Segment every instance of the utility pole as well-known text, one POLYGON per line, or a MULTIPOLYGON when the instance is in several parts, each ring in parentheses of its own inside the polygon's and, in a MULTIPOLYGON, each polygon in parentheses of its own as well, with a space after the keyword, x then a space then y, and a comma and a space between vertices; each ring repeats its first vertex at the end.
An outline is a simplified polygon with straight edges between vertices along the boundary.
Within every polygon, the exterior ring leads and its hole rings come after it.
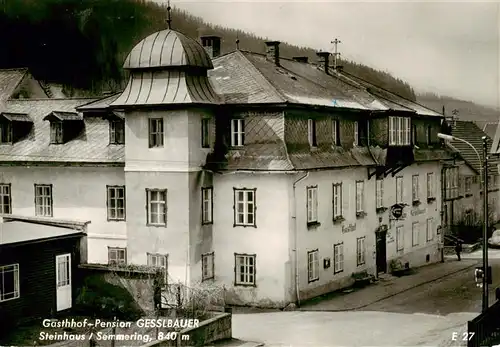
POLYGON ((340 54, 338 51, 338 44, 339 44, 342 42, 336 38, 330 43, 334 44, 334 51, 333 55, 334 59, 334 70, 338 69, 337 68, 337 59, 340 58, 340 54))
POLYGON ((482 311, 485 313, 489 306, 488 289, 488 283, 490 279, 488 277, 488 160, 487 137, 485 136, 482 137, 483 145, 483 192, 484 204, 483 211, 484 215, 483 234, 483 276, 482 280, 483 286, 482 311))

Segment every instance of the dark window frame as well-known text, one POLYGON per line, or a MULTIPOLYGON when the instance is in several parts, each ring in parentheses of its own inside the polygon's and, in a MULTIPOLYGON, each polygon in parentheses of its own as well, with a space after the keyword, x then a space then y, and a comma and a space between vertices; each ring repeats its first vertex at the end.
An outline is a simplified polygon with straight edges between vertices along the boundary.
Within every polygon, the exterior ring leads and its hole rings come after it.
POLYGON ((256 276, 257 272, 256 265, 256 259, 257 255, 255 254, 241 253, 234 253, 234 286, 251 287, 256 287, 256 276), (237 261, 238 257, 244 257, 253 258, 253 282, 245 283, 241 283, 237 278, 238 273, 237 268, 239 265, 237 261))
POLYGON ((113 119, 109 121, 109 143, 115 145, 120 145, 125 144, 125 120, 113 119), (117 127, 118 123, 119 125, 118 130, 117 127), (121 132, 121 138, 119 135, 121 132))
POLYGON ((361 266, 366 264, 366 237, 364 236, 356 239, 356 250, 357 266, 361 266), (362 262, 360 259, 359 254, 360 256, 359 241, 363 240, 363 254, 362 252, 363 257, 362 262))
POLYGON ((0 144, 12 144, 13 142, 13 126, 12 122, 8 121, 2 121, 4 122, 0 122, 0 144))
POLYGON ((4 196, 8 196, 8 198, 7 205, 2 201, 0 201, 0 214, 12 214, 12 187, 11 183, 0 183, 0 199, 4 197, 4 196), (2 187, 7 187, 8 191, 8 194, 4 195, 2 192, 2 187), (5 212, 5 206, 7 206, 9 211, 10 212, 5 212))
POLYGON ((341 218, 343 218, 343 186, 342 182, 338 183, 333 183, 332 186, 332 198, 333 220, 335 221, 341 218), (340 213, 337 216, 335 212, 336 211, 335 196, 335 192, 337 188, 339 191, 339 200, 338 205, 340 213))
POLYGON ((308 120, 308 137, 309 145, 314 148, 317 147, 318 143, 317 142, 317 123, 316 119, 310 118, 308 120))
POLYGON ((339 242, 341 243, 334 244, 333 247, 333 263, 334 275, 340 273, 342 273, 344 270, 344 246, 343 242, 339 242), (343 247, 342 248, 342 254, 341 252, 342 258, 342 267, 341 269, 337 271, 336 266, 336 251, 339 246, 343 247))
POLYGON ((201 119, 201 147, 204 148, 210 148, 210 123, 211 119, 205 117, 201 119))
POLYGON ((245 119, 242 117, 238 117, 236 118, 232 118, 230 122, 230 146, 233 148, 240 148, 245 146, 245 127, 246 129, 245 119), (239 124, 236 127, 235 124, 239 124))
POLYGON ((215 277, 215 258, 214 251, 206 253, 205 253, 201 255, 202 277, 202 282, 216 278, 215 277), (207 257, 211 257, 211 262, 212 260, 211 267, 211 273, 207 276, 206 277, 204 271, 207 261, 207 257))
POLYGON ((15 296, 4 299, 3 296, 7 294, 3 294, 3 288, 0 288, 0 303, 1 303, 21 298, 20 292, 21 294, 20 288, 21 284, 20 271, 20 263, 15 263, 11 264, 0 265, 0 276, 5 277, 5 273, 13 273, 13 279, 14 293, 6 293, 9 294, 13 294, 15 296), (12 270, 5 270, 5 268, 12 268, 12 270), (15 287, 17 283, 17 288, 15 287))
POLYGON ((308 279, 308 283, 312 283, 318 281, 319 281, 320 273, 320 266, 319 253, 319 249, 313 249, 315 250, 308 251, 307 254, 307 265, 308 279), (310 274, 311 271, 310 266, 311 263, 309 258, 311 254, 315 254, 313 253, 317 253, 317 275, 315 278, 311 278, 309 274, 310 274))
MULTIPOLYGON (((126 189, 124 185, 106 185, 106 203, 107 217, 107 221, 126 221, 126 189), (115 217, 114 218, 110 217, 110 209, 112 209, 112 207, 110 207, 110 189, 114 189, 116 194, 116 190, 121 189, 123 190, 123 218, 119 218, 115 217)), ((118 209, 117 207, 113 208, 117 211, 118 209)), ((117 200, 116 196, 114 200, 117 200)))
POLYGON ((51 122, 50 120, 50 144, 64 144, 64 122, 62 121, 56 121, 52 120, 51 122))
POLYGON ((202 187, 201 190, 201 194, 202 206, 201 210, 202 214, 201 221, 202 219, 202 225, 206 225, 213 224, 213 204, 214 206, 213 197, 213 187, 211 186, 209 187, 202 187), (209 218, 207 221, 205 218, 205 204, 204 193, 208 191, 210 195, 209 203, 210 201, 210 207, 209 205, 210 211, 209 218))
MULTIPOLYGON (((256 222, 256 213, 257 209, 256 192, 257 188, 239 188, 233 187, 233 210, 234 214, 233 227, 252 227, 256 228, 257 227, 256 222), (238 221, 237 214, 238 216, 237 207, 237 193, 240 192, 245 192, 243 193, 252 192, 253 194, 253 223, 248 223, 248 217, 246 217, 246 219, 247 223, 243 222, 244 223, 238 223, 238 221)), ((246 201, 246 204, 248 204, 248 201, 246 201)))
POLYGON ((166 227, 168 222, 168 214, 167 216, 168 209, 167 204, 168 206, 168 189, 152 188, 147 188, 145 189, 146 193, 146 226, 153 227, 166 227), (153 223, 151 222, 150 207, 151 203, 150 198, 151 192, 155 192, 164 193, 164 198, 165 198, 163 206, 163 211, 165 218, 165 222, 163 223, 153 223))
POLYGON ((164 119, 160 117, 153 117, 148 119, 148 138, 149 148, 163 148, 164 146, 165 129, 164 124, 164 119), (155 130, 153 133, 153 122, 155 125, 155 130), (161 131, 157 129, 161 127, 161 131))
POLYGON ((108 265, 114 265, 127 264, 127 247, 114 247, 108 246, 108 265), (116 257, 119 261, 119 252, 122 252, 123 250, 124 254, 124 260, 123 262, 121 261, 112 262, 110 258, 110 252, 117 252, 117 257, 116 257))
POLYGON ((34 186, 34 192, 35 212, 35 216, 42 217, 53 217, 54 213, 54 209, 53 190, 53 185, 51 184, 39 184, 35 183, 34 186), (43 188, 48 186, 50 193, 49 197, 50 201, 50 214, 44 214, 46 213, 40 214, 38 213, 37 198, 38 197, 37 192, 37 188, 43 188))

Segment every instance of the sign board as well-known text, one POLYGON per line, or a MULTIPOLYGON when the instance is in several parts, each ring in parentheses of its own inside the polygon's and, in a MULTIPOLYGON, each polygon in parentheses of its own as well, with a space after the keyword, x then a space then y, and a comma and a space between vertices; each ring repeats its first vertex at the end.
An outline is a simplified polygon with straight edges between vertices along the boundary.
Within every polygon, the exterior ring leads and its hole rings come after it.
POLYGON ((390 212, 391 216, 395 219, 402 219, 400 218, 404 215, 403 214, 404 205, 400 204, 396 204, 392 206, 391 205, 390 212))

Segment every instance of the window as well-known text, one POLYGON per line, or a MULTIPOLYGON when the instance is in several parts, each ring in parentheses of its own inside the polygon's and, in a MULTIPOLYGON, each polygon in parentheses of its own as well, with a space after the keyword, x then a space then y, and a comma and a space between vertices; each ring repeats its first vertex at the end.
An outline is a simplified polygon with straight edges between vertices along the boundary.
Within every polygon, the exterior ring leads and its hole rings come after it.
POLYGON ((334 274, 339 273, 343 271, 344 261, 343 247, 343 243, 339 243, 334 245, 334 274))
POLYGON ((337 184, 333 184, 333 216, 334 220, 342 217, 342 183, 335 183, 337 184))
POLYGON ((149 121, 149 148, 153 148, 162 147, 164 146, 164 123, 163 118, 150 118, 149 121))
POLYGON ((435 197, 435 178, 434 173, 427 173, 427 198, 430 199, 434 199, 435 197))
POLYGON ((210 119, 208 118, 202 118, 201 121, 201 138, 202 148, 210 148, 210 119))
POLYGON ((310 119, 308 119, 308 135, 309 143, 311 147, 315 147, 317 146, 316 125, 316 120, 310 119))
POLYGON ((20 291, 19 268, 19 264, 0 266, 0 302, 18 298, 20 297, 20 291))
POLYGON ((165 285, 168 284, 168 255, 164 254, 152 253, 147 253, 147 265, 161 270, 163 271, 163 280, 165 285))
POLYGON ((126 248, 112 247, 108 247, 108 264, 113 265, 121 264, 125 264, 127 263, 126 258, 126 248))
POLYGON ((318 190, 317 186, 306 187, 307 197, 307 207, 306 205, 307 213, 307 223, 317 223, 318 221, 318 190))
POLYGON ((52 185, 39 185, 35 184, 35 210, 36 216, 52 217, 53 213, 52 185))
POLYGON ((444 171, 445 185, 445 198, 448 199, 453 199, 458 197, 458 185, 459 187, 458 180, 458 167, 449 167, 451 168, 446 168, 444 171))
POLYGON ((465 194, 472 194, 472 176, 467 176, 464 181, 465 185, 465 194))
POLYGON ((12 141, 12 124, 9 122, 3 122, 1 123, 0 124, 0 143, 11 143, 12 141))
POLYGON ((234 220, 234 226, 251 226, 256 227, 256 189, 238 189, 234 188, 234 198, 235 202, 234 211, 235 215, 234 220))
POLYGON ((414 222, 413 224, 412 222, 412 246, 417 246, 419 243, 419 224, 418 222, 414 222))
POLYGON ((404 146, 410 145, 410 117, 389 117, 389 145, 404 146))
POLYGON ((244 146, 245 134, 245 124, 244 119, 232 119, 231 122, 231 146, 233 147, 237 147, 244 146))
POLYGON ((357 266, 364 265, 365 263, 365 255, 366 251, 365 246, 365 237, 360 237, 362 238, 357 238, 357 266))
POLYGON ((0 184, 0 214, 11 214, 12 212, 11 191, 11 185, 9 184, 0 184))
POLYGON ((416 125, 414 124, 412 124, 412 142, 415 146, 417 143, 417 132, 416 125))
POLYGON ((429 242, 433 240, 434 236, 434 232, 433 227, 434 223, 433 218, 428 218, 426 222, 426 241, 429 242))
POLYGON ((430 145, 432 144, 432 128, 429 124, 429 126, 427 126, 427 144, 430 145))
POLYGON ((167 189, 146 189, 147 197, 147 224, 154 226, 166 226, 167 222, 167 189))
POLYGON ((107 220, 116 220, 121 221, 125 220, 125 186, 107 186, 107 220))
POLYGON ((332 139, 333 145, 337 146, 339 143, 339 124, 338 120, 334 120, 336 119, 332 120, 332 139))
POLYGON ((396 243, 397 251, 403 251, 404 249, 404 231, 403 226, 398 226, 396 229, 396 243))
POLYGON ((355 121, 354 124, 354 146, 358 146, 359 144, 359 125, 358 121, 355 121))
POLYGON ((417 175, 413 175, 412 178, 412 201, 414 202, 418 202, 419 200, 419 176, 417 175))
POLYGON ((122 120, 112 120, 114 121, 110 121, 110 144, 124 144, 125 142, 125 122, 122 120))
POLYGON ((209 224, 213 222, 213 189, 212 187, 208 187, 206 188, 202 188, 202 224, 209 224))
POLYGON ((376 208, 382 208, 384 207, 383 200, 383 179, 377 179, 376 182, 376 208))
POLYGON ((403 184, 403 177, 401 176, 397 177, 396 178, 396 203, 401 204, 402 204, 404 199, 403 184))
POLYGON ((255 286, 256 282, 256 277, 255 279, 256 271, 256 255, 244 254, 235 254, 235 285, 251 286, 255 286))
POLYGON ((214 252, 203 254, 201 259, 202 261, 202 281, 208 280, 214 278, 214 252))
POLYGON ((50 142, 53 144, 62 144, 63 142, 63 123, 60 121, 54 121, 50 122, 50 142))
POLYGON ((319 280, 319 250, 317 249, 312 251, 307 252, 308 260, 308 282, 310 283, 319 280))
POLYGON ((365 211, 364 210, 364 182, 362 181, 356 181, 356 211, 357 213, 365 211))

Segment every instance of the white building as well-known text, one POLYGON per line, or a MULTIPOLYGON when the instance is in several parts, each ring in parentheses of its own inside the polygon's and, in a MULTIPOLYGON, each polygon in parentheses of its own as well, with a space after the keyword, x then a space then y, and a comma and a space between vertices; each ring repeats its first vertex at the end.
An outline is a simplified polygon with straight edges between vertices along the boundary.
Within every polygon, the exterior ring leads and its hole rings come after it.
POLYGON ((437 138, 444 116, 329 66, 329 54, 319 53, 320 64, 309 64, 304 58, 288 59, 279 56, 279 42, 267 42, 267 56, 239 50, 222 56, 208 56, 219 51, 220 38, 204 37, 204 47, 175 30, 163 30, 142 40, 128 55, 124 67, 130 71, 130 80, 123 93, 99 100, 7 100, 0 129, 14 134, 0 145, 2 212, 51 218, 92 220, 88 227, 89 262, 145 264, 168 267, 169 279, 194 286, 201 281, 211 281, 225 286, 227 303, 280 307, 353 284, 354 273, 378 274, 389 270, 392 259, 413 267, 440 260, 438 227, 441 223, 441 171, 450 154, 437 138), (391 217, 390 208, 398 203, 404 214, 398 221, 391 217))

